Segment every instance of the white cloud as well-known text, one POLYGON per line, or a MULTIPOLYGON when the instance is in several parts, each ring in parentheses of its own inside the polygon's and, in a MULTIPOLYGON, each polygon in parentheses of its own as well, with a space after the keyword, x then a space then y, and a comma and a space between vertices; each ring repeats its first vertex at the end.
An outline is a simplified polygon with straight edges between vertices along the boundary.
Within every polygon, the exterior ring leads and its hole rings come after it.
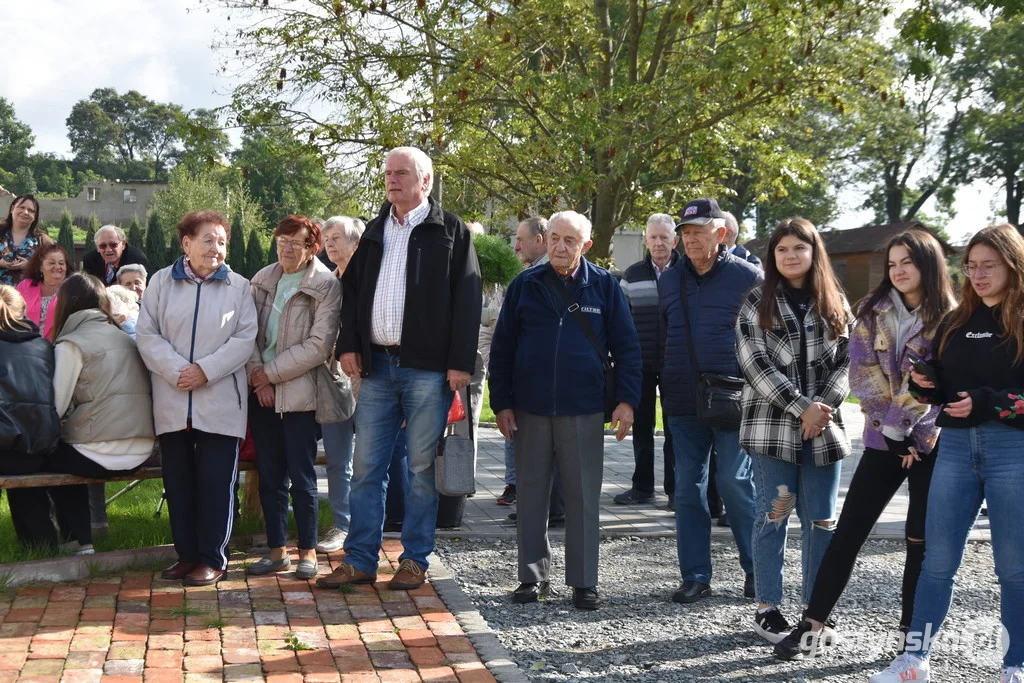
POLYGON ((226 104, 225 85, 216 77, 217 59, 210 46, 222 17, 217 11, 196 10, 194 0, 90 0, 86 4, 77 0, 38 0, 34 2, 9 2, 0 16, 0 35, 5 36, 5 75, 0 80, 0 95, 13 103, 18 118, 31 126, 36 136, 36 150, 70 155, 65 120, 75 102, 88 97, 95 88, 112 87, 121 92, 134 89, 157 101, 178 103, 186 108, 213 107, 226 104))

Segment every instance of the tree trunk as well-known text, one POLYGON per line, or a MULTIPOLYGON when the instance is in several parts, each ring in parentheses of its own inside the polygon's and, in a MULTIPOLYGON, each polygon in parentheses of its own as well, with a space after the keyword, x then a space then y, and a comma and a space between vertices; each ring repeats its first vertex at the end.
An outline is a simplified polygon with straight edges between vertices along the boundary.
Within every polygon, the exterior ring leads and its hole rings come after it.
POLYGON ((1022 195, 1024 192, 1024 180, 1018 179, 1016 172, 1008 172, 1005 179, 1006 185, 1006 205, 1007 221, 1011 224, 1019 227, 1019 223, 1022 195))
POLYGON ((889 223, 897 223, 903 221, 902 212, 902 208, 904 196, 904 189, 901 185, 887 183, 885 191, 885 206, 887 219, 889 223))

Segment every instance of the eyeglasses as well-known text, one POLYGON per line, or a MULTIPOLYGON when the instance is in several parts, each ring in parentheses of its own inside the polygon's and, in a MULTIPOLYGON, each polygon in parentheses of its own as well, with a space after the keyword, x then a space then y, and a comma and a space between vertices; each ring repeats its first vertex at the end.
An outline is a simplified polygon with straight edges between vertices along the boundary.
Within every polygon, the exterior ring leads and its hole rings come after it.
POLYGON ((97 248, 100 250, 116 249, 120 244, 120 242, 115 243, 101 243, 97 244, 97 248))
POLYGON ((987 277, 991 275, 1003 265, 997 262, 988 262, 981 264, 963 264, 961 268, 962 272, 969 278, 980 277, 987 277))
POLYGON ((278 238, 277 242, 278 246, 284 249, 300 250, 310 245, 307 241, 294 240, 285 240, 278 238))

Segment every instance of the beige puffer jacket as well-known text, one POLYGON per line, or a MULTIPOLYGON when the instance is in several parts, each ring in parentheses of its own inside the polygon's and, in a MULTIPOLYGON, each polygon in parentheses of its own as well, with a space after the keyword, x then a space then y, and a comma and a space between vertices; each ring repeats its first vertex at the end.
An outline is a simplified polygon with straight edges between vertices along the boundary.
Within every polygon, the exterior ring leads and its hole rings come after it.
POLYGON ((271 264, 258 272, 250 282, 259 323, 256 347, 246 367, 248 377, 257 367, 262 367, 275 389, 275 409, 277 413, 316 411, 316 388, 315 369, 333 356, 339 326, 341 295, 341 286, 335 275, 314 256, 307 267, 299 289, 286 303, 280 319, 276 358, 267 364, 262 363, 262 354, 266 346, 266 326, 271 313, 278 283, 284 271, 280 263, 271 264))

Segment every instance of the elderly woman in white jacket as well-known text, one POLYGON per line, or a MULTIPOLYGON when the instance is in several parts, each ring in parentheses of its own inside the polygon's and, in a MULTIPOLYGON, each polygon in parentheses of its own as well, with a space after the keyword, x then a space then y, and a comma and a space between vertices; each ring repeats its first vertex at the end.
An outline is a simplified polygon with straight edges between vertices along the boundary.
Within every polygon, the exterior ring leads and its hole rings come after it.
POLYGON ((224 265, 231 224, 223 215, 213 211, 200 211, 186 214, 176 226, 184 253, 174 264, 152 275, 136 328, 138 348, 152 376, 154 423, 161 444, 163 476, 173 536, 178 561, 163 572, 163 577, 190 585, 212 585, 226 575, 228 542, 233 524, 239 441, 246 435, 247 413, 245 364, 253 351, 257 332, 257 319, 248 281, 224 265))

